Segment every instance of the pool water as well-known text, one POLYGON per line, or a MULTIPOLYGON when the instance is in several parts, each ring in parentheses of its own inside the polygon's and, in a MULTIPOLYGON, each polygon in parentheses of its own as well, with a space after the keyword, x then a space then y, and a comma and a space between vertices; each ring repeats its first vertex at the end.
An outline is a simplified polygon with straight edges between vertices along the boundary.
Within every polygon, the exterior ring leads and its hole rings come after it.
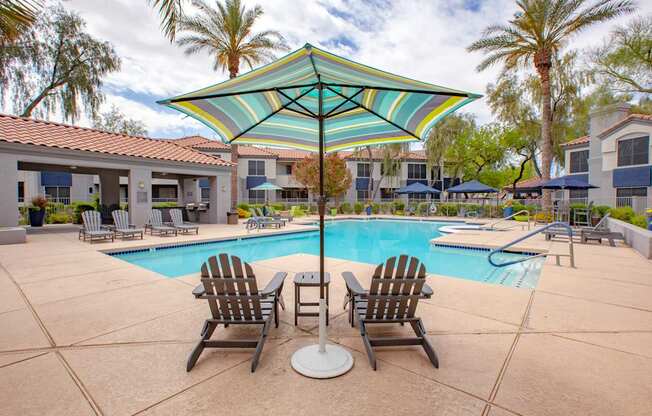
MULTIPOLYGON (((393 220, 339 220, 326 223, 325 244, 325 256, 367 263, 377 264, 385 261, 388 257, 406 254, 418 257, 426 266, 427 272, 472 280, 518 287, 535 287, 543 260, 538 258, 502 268, 493 267, 487 260, 488 251, 432 246, 430 240, 441 235, 439 228, 451 224, 444 222, 393 220)), ((169 277, 176 277, 198 272, 202 263, 210 256, 223 252, 238 256, 247 262, 251 262, 300 253, 319 255, 319 233, 311 231, 283 235, 260 237, 149 250, 119 253, 113 256, 169 277)), ((508 260, 527 257, 523 254, 502 253, 495 259, 508 260)))

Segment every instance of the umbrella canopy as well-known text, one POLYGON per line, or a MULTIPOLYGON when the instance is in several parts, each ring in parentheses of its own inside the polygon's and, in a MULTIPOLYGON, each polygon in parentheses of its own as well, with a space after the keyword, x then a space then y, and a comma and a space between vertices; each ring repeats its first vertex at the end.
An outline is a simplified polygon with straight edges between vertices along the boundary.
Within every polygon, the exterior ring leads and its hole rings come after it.
POLYGON ((497 193, 498 190, 482 183, 476 180, 472 180, 452 187, 445 190, 449 193, 497 193))
POLYGON ((249 189, 252 190, 265 190, 263 191, 272 190, 282 190, 283 188, 276 185, 268 182, 265 182, 261 184, 252 188, 249 189))
POLYGON ((274 62, 233 79, 190 93, 163 100, 159 103, 180 111, 200 121, 218 133, 225 142, 272 145, 319 151, 320 147, 318 119, 320 115, 324 117, 323 136, 324 151, 330 152, 358 146, 421 140, 437 122, 451 112, 481 96, 405 78, 350 61, 307 44, 301 48, 274 62), (320 108, 320 90, 323 94, 320 108))
POLYGON ((480 97, 479 95, 417 81, 378 70, 343 58, 307 44, 301 48, 272 63, 216 85, 158 102, 180 111, 200 121, 218 133, 225 142, 291 147, 319 152, 319 235, 320 245, 319 268, 320 293, 319 312, 319 345, 300 348, 292 357, 292 367, 308 377, 328 378, 343 374, 353 366, 352 356, 342 347, 326 344, 326 310, 324 279, 325 262, 324 245, 325 224, 324 153, 369 145, 423 140, 435 124, 449 113, 480 97))
POLYGON ((436 189, 418 182, 416 182, 401 188, 395 193, 400 194, 420 194, 424 193, 433 194, 437 194, 441 192, 436 189))
POLYGON ((598 188, 583 180, 583 179, 571 176, 562 176, 564 177, 554 178, 549 181, 542 184, 541 187, 544 189, 587 189, 598 188))

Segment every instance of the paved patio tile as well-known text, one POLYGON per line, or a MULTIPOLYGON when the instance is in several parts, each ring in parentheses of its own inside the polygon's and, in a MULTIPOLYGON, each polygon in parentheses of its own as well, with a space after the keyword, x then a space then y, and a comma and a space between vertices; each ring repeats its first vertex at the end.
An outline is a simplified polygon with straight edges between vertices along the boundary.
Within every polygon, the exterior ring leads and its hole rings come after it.
POLYGON ((617 331, 652 330, 652 312, 643 311, 624 307, 610 305, 602 303, 552 294, 536 292, 526 327, 537 330, 550 332, 561 331, 617 331))
POLYGON ((53 353, 49 354, 2 368, 0 368, 0 394, 2 398, 0 402, 0 415, 49 415, 58 416, 95 415, 91 407, 60 361, 53 353))
MULTIPOLYGON (((428 336, 439 358, 440 365, 438 369, 433 367, 422 348, 417 346, 409 347, 375 348, 376 356, 379 361, 378 369, 382 371, 388 362, 428 378, 433 379, 483 398, 488 399, 516 334, 470 334, 468 335, 432 335, 428 336)), ((358 361, 357 365, 369 365, 366 359, 366 352, 360 336, 353 338, 341 338, 341 343, 363 354, 363 362, 358 361)))
MULTIPOLYGON (((234 365, 249 361, 253 351, 243 349, 230 351, 211 349, 205 351, 193 370, 188 373, 185 368, 188 355, 194 346, 191 342, 183 344, 160 344, 98 347, 64 351, 63 355, 104 413, 108 415, 129 415, 136 412, 234 365)), ((273 342, 265 345, 264 353, 273 350, 273 342)))
POLYGON ((0 351, 8 351, 32 348, 37 348, 50 347, 50 344, 41 329, 30 310, 26 309, 21 309, 1 314, 0 315, 0 351))
POLYGON ((110 270, 129 268, 129 264, 118 259, 102 254, 101 257, 93 256, 92 259, 86 259, 80 260, 80 258, 48 264, 41 264, 29 266, 15 264, 6 268, 18 284, 47 280, 62 277, 78 275, 110 270))
POLYGON ((648 286, 602 279, 596 279, 587 274, 572 274, 568 272, 563 274, 558 273, 550 270, 547 270, 542 273, 538 284, 537 291, 542 291, 591 300, 642 309, 652 311, 652 286, 648 286))
POLYGON ((58 345, 67 345, 77 342, 137 323, 146 321, 166 314, 195 306, 195 300, 188 294, 188 286, 172 280, 162 280, 158 282, 141 285, 135 287, 119 289, 103 293, 69 299, 61 301, 35 306, 40 317, 58 345))
POLYGON ((21 284, 21 287, 27 297, 32 304, 42 304, 80 296, 89 295, 150 282, 156 282, 161 280, 160 275, 141 268, 122 268, 113 270, 95 272, 86 274, 21 284))
POLYGON ((633 353, 652 358, 652 332, 637 332, 595 333, 561 333, 557 335, 577 340, 621 351, 633 353))
POLYGON ((4 271, 0 269, 0 314, 5 312, 25 308, 26 304, 15 285, 4 271))
POLYGON ((521 336, 498 392, 495 402, 507 408, 528 416, 547 415, 650 415, 650 397, 652 397, 652 360, 637 356, 543 334, 530 334, 521 336))
POLYGON ((47 354, 47 352, 39 351, 31 351, 33 352, 5 353, 0 354, 0 368, 7 366, 11 364, 26 360, 40 355, 47 354))
POLYGON ((491 406, 488 416, 518 416, 517 414, 495 406, 491 406))
POLYGON ((263 353, 258 370, 252 375, 247 364, 242 364, 190 389, 151 409, 144 413, 150 415, 177 415, 181 414, 214 415, 218 405, 220 413, 244 415, 300 415, 313 414, 326 411, 330 414, 385 414, 390 408, 393 415, 411 415, 427 413, 441 415, 480 415, 484 407, 484 402, 394 366, 386 365, 375 372, 367 365, 365 356, 353 351, 356 364, 348 374, 335 379, 318 381, 300 376, 292 370, 289 364, 289 358, 296 349, 317 339, 310 340, 292 341, 263 353), (228 392, 242 392, 238 394, 228 394, 228 392), (215 400, 217 396, 219 400, 219 406, 215 400), (227 385, 227 394, 223 393, 227 385))

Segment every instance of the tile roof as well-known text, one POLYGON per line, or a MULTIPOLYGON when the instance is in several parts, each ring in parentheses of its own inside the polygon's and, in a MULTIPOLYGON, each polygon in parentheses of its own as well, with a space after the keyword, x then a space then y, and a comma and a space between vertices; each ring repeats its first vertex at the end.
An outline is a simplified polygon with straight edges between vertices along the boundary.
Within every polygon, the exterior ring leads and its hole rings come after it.
POLYGON ((632 121, 637 121, 652 122, 652 115, 642 114, 630 114, 629 116, 614 124, 597 135, 600 136, 605 136, 609 134, 632 121))
MULTIPOLYGON (((545 182, 544 179, 537 177, 527 179, 517 182, 516 187, 517 189, 530 188, 536 188, 538 187, 545 182)), ((508 190, 512 188, 511 184, 503 187, 503 189, 508 190)))
POLYGON ((176 144, 169 140, 165 140, 119 134, 45 121, 0 114, 0 141, 30 145, 82 151, 176 162, 221 166, 231 166, 230 162, 176 144))
POLYGON ((279 159, 290 160, 301 160, 309 156, 312 152, 301 150, 296 149, 274 148, 266 148, 265 150, 276 155, 279 159))
POLYGON ((177 144, 183 146, 190 146, 190 147, 201 144, 206 143, 211 141, 209 139, 199 135, 191 135, 193 136, 188 136, 180 138, 174 139, 170 139, 172 140, 177 144))
POLYGON ((270 158, 276 158, 277 156, 268 149, 264 149, 264 148, 246 145, 238 145, 238 157, 247 157, 270 158))
POLYGON ((565 143, 561 144, 561 147, 566 147, 571 146, 584 144, 588 144, 590 141, 590 136, 583 136, 578 138, 577 138, 565 143))

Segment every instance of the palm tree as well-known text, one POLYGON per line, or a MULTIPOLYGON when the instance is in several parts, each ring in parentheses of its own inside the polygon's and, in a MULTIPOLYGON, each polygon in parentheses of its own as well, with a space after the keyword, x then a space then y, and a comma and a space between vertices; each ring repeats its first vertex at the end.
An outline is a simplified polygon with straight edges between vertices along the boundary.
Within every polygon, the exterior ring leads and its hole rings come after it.
MULTIPOLYGON (((541 105, 542 173, 543 179, 549 179, 553 154, 551 97, 550 74, 553 59, 572 35, 596 23, 603 22, 634 10, 634 3, 629 0, 601 0, 589 5, 587 0, 517 0, 518 11, 508 25, 493 25, 486 28, 482 38, 469 46, 467 51, 481 51, 488 55, 476 69, 481 71, 495 64, 503 63, 506 71, 521 67, 528 67, 533 64, 539 76, 542 88, 541 105)), ((544 206, 548 209, 551 205, 550 191, 544 193, 544 206)))
POLYGON ((170 41, 174 41, 176 36, 177 25, 183 14, 182 4, 184 0, 147 0, 153 7, 158 8, 159 14, 161 18, 161 26, 165 35, 170 41))
MULTIPOLYGON (((252 32, 253 25, 263 13, 262 8, 257 5, 250 10, 241 5, 241 0, 225 0, 223 5, 219 0, 215 1, 216 9, 203 0, 193 0, 192 4, 199 9, 199 14, 192 16, 181 16, 177 24, 178 31, 186 35, 177 40, 177 44, 186 48, 184 54, 189 55, 207 51, 214 59, 213 70, 227 70, 230 78, 234 78, 238 75, 241 62, 246 63, 250 68, 273 59, 275 51, 289 50, 283 37, 279 32, 269 30, 256 33, 252 32)), ((231 177, 231 209, 235 212, 237 201, 237 170, 234 166, 231 177)), ((237 145, 231 145, 232 162, 237 163, 238 155, 237 145)))
POLYGON ((41 7, 41 3, 31 0, 5 0, 0 3, 0 44, 12 42, 28 29, 35 21, 38 13, 41 7))

